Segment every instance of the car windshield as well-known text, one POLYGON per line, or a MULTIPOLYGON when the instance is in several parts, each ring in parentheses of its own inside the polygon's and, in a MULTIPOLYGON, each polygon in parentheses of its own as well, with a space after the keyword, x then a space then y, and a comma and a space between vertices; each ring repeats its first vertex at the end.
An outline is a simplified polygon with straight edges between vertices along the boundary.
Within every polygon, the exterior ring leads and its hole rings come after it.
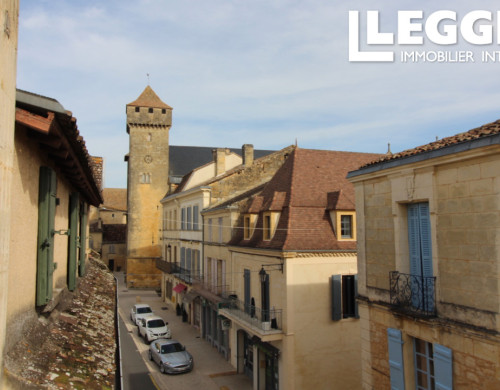
POLYGON ((165 324, 163 320, 161 319, 156 319, 154 320, 148 321, 148 327, 151 328, 156 328, 165 326, 165 324))
POLYGON ((172 343, 174 344, 163 345, 161 348, 161 353, 164 354, 179 352, 183 351, 183 348, 181 344, 179 343, 172 343))
POLYGON ((148 313, 152 313, 152 311, 150 307, 140 307, 137 309, 137 313, 142 314, 148 313))

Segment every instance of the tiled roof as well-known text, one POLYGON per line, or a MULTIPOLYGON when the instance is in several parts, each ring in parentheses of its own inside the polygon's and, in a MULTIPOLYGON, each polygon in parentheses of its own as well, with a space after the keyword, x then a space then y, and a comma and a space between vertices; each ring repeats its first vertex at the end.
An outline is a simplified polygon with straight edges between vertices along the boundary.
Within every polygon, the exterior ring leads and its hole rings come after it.
POLYGON ((148 85, 141 94, 136 100, 128 104, 127 106, 134 106, 145 107, 160 108, 171 109, 173 108, 162 101, 149 85, 148 85))
POLYGON ((102 190, 103 168, 103 157, 91 156, 91 166, 94 177, 98 188, 102 190))
POLYGON ((103 197, 104 201, 102 206, 109 209, 125 211, 127 210, 127 189, 117 188, 104 188, 103 191, 103 197))
POLYGON ((348 182, 346 178, 347 172, 381 156, 376 154, 315 150, 296 148, 262 191, 259 197, 255 197, 244 212, 250 212, 281 211, 276 232, 271 241, 264 241, 262 236, 263 218, 258 217, 255 231, 250 240, 243 240, 243 232, 239 231, 230 244, 249 247, 289 250, 353 250, 357 247, 355 242, 337 241, 329 216, 328 207, 334 204, 335 208, 341 199, 341 206, 352 205, 349 209, 354 210, 354 190, 352 184, 348 182), (335 192, 342 195, 335 198, 335 203, 329 194, 335 192))
POLYGON ((377 160, 364 165, 361 168, 392 160, 400 159, 437 150, 451 146, 498 134, 500 133, 500 120, 494 121, 496 122, 489 123, 474 129, 448 137, 443 138, 427 144, 393 154, 388 154, 377 160))
POLYGON ((127 224, 103 224, 103 243, 126 243, 127 224))

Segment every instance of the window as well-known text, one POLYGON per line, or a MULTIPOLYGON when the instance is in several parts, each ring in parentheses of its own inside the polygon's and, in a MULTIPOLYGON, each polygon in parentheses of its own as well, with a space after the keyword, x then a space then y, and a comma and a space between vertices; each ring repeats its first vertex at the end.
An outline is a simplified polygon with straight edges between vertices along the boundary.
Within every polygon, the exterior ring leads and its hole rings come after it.
POLYGON ((153 108, 149 108, 148 111, 149 113, 153 113, 153 108))
POLYGON ((357 295, 357 275, 333 275, 331 288, 332 298, 332 320, 337 321, 343 318, 359 318, 356 299, 357 295))
POLYGON ((152 141, 152 133, 148 133, 147 137, 147 141, 150 142, 152 141))
POLYGON ((352 216, 350 215, 342 215, 341 218, 341 238, 345 239, 348 238, 353 238, 352 229, 352 216))
POLYGON ((183 208, 181 210, 181 230, 185 230, 186 229, 185 222, 186 214, 186 210, 187 209, 183 208))
POLYGON ((250 216, 245 216, 244 219, 244 239, 249 239, 250 237, 250 216))
POLYGON ((149 173, 141 173, 140 178, 140 183, 143 184, 150 184, 151 182, 151 174, 149 173))
POLYGON ((174 210, 173 213, 173 219, 172 223, 174 231, 175 230, 177 230, 177 210, 174 210))
POLYGON ((453 389, 453 373, 452 350, 437 343, 431 343, 421 339, 413 338, 413 343, 404 343, 401 330, 397 329, 387 328, 391 389, 398 390, 405 390, 405 370, 413 370, 416 390, 441 389, 453 389), (413 348, 412 355, 404 354, 404 347, 413 348), (403 356, 412 356, 413 361, 406 365, 403 356))
POLYGON ((211 242, 213 241, 213 235, 212 222, 212 218, 208 219, 208 241, 211 242))
POLYGON ((162 109, 162 114, 166 114, 166 109, 162 109))
POLYGON ((269 214, 265 215, 264 214, 263 227, 263 239, 266 240, 270 240, 271 238, 271 215, 269 214))
POLYGON ((140 107, 135 107, 135 112, 140 112, 140 107))
POLYGON ((334 222, 335 229, 337 238, 339 241, 346 240, 355 240, 356 236, 355 211, 335 211, 335 221, 333 219, 334 215, 331 211, 332 224, 334 222))
POLYGON ((112 244, 110 244, 109 247, 109 249, 108 253, 111 254, 115 254, 115 246, 112 244))

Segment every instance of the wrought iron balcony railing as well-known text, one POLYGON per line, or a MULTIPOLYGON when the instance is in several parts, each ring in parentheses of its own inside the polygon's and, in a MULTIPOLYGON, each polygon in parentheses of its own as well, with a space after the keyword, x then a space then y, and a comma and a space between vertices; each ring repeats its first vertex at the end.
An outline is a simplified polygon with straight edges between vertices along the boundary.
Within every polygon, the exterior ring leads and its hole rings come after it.
POLYGON ((199 279, 199 271, 194 269, 188 269, 180 267, 179 263, 169 262, 159 259, 157 259, 156 263, 156 267, 162 271, 166 273, 174 275, 185 282, 191 284, 197 279, 199 279))
POLYGON ((234 316, 244 321, 265 331, 274 330, 282 330, 282 309, 276 309, 264 310, 234 298, 229 298, 219 303, 219 309, 224 309, 230 312, 234 316))
POLYGON ((392 306, 398 310, 421 316, 436 316, 435 291, 435 287, 436 277, 426 277, 418 275, 404 274, 397 271, 392 271, 389 273, 390 283, 390 302, 392 306))
POLYGON ((234 291, 229 291, 229 285, 217 285, 213 284, 210 278, 206 278, 202 276, 203 277, 193 278, 193 288, 200 290, 204 290, 216 295, 222 297, 226 298, 234 293, 234 291))

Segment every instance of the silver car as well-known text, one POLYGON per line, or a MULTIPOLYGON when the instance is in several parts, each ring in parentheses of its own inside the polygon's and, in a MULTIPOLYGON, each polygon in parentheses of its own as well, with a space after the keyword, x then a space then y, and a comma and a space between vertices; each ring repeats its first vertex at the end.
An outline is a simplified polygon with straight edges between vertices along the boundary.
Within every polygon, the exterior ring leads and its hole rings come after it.
POLYGON ((160 339, 151 343, 149 350, 149 359, 157 363, 159 366, 162 373, 174 374, 179 373, 188 372, 193 369, 193 359, 190 353, 186 351, 185 347, 182 344, 175 340, 170 340, 160 339))

